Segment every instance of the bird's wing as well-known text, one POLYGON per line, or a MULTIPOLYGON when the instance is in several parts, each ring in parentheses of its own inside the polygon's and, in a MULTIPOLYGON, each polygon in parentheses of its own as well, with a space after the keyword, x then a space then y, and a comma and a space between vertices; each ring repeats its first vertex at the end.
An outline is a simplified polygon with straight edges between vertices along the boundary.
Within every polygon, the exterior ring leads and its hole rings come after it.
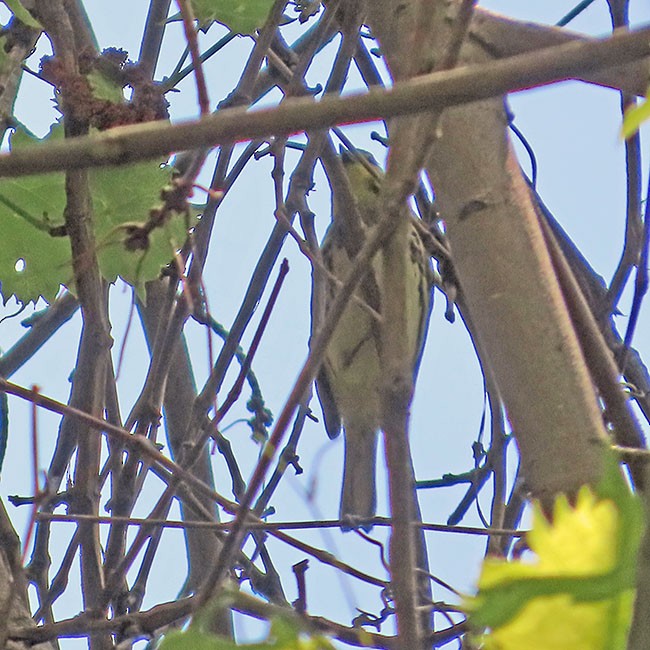
POLYGON ((340 434, 341 428, 341 419, 332 392, 326 368, 322 365, 316 380, 316 391, 321 405, 326 431, 330 439, 334 439, 340 434))

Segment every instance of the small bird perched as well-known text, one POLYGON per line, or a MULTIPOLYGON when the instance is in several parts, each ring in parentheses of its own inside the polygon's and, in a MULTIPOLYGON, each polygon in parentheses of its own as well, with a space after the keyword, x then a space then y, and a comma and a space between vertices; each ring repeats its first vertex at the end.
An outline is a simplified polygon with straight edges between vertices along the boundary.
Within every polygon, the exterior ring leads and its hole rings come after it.
MULTIPOLYGON (((355 521, 373 518, 376 508, 376 471, 377 437, 381 422, 380 390, 382 379, 380 322, 372 310, 381 316, 384 297, 382 287, 382 248, 373 259, 371 270, 362 282, 341 317, 325 355, 316 386, 324 417, 326 430, 330 438, 338 437, 342 424, 345 432, 344 476, 339 518, 350 522, 343 529, 356 527, 355 521), (360 300, 373 309, 364 309, 360 300)), ((343 164, 361 223, 352 222, 351 212, 334 197, 334 217, 322 243, 323 263, 330 273, 340 281, 345 280, 352 266, 354 257, 379 218, 382 171, 368 152, 351 153, 342 151, 343 164), (376 173, 365 166, 358 156, 363 156, 376 173)), ((414 378, 417 373, 431 309, 432 270, 429 256, 414 222, 409 237, 411 265, 407 266, 408 307, 406 336, 410 352, 414 378)), ((338 289, 336 283, 330 279, 327 283, 325 302, 325 314, 338 289)))

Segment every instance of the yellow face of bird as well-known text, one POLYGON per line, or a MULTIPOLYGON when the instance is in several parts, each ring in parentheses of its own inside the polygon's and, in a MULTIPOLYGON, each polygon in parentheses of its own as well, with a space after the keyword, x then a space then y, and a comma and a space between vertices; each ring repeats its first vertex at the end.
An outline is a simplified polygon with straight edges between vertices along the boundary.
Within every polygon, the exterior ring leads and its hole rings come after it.
POLYGON ((342 157, 344 168, 349 181, 351 190, 356 202, 361 217, 368 226, 376 223, 378 216, 378 204, 383 172, 370 153, 358 151, 358 156, 363 156, 377 173, 373 174, 356 156, 345 152, 342 157))

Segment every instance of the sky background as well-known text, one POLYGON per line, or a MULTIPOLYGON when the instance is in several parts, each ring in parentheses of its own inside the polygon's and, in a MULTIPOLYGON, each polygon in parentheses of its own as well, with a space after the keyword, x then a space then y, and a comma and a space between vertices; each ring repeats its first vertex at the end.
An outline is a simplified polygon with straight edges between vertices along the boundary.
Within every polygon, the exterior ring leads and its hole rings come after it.
MULTIPOLYGON (((538 165, 538 189, 542 198, 598 272, 609 281, 618 260, 623 238, 625 199, 624 151, 620 138, 619 96, 613 91, 572 81, 511 96, 510 103, 517 123, 535 151, 538 165)), ((444 319, 444 298, 438 292, 413 408, 412 445, 419 480, 468 471, 473 464, 471 446, 479 432, 484 403, 481 374, 470 341, 459 318, 453 326, 444 319)), ((210 307, 216 319, 229 328, 259 254, 274 223, 270 157, 251 163, 219 210, 205 277, 210 307)), ((289 238, 283 250, 291 269, 253 365, 268 406, 277 416, 306 357, 309 320, 309 265, 289 238)), ((343 441, 329 442, 321 424, 308 422, 298 450, 305 473, 296 478, 289 471, 275 496, 276 521, 337 517, 342 463, 343 441)), ((349 623, 355 604, 377 612, 381 607, 378 591, 310 560, 307 580, 309 612, 349 623)), ((12 379, 21 385, 39 384, 43 393, 66 402, 80 329, 78 314, 12 379)), ((137 58, 148 3, 140 0, 88 0, 85 4, 101 47, 118 46, 137 58)), ((460 591, 470 592, 476 578, 485 545, 483 539, 445 533, 428 533, 432 572, 460 591)), ((10 400, 10 440, 0 483, 0 496, 32 494, 29 406, 10 400)), ((179 531, 165 532, 143 608, 175 597, 185 576, 184 546, 179 531)), ((297 537, 327 550, 363 570, 383 576, 376 549, 354 535, 333 531, 295 533, 297 537)), ((205 67, 212 106, 227 96, 238 80, 251 39, 237 38, 205 67)), ((56 116, 49 86, 26 75, 16 108, 17 117, 38 135, 45 135, 56 116)), ((149 359, 137 319, 128 337, 119 386, 123 418, 127 414, 143 383, 149 359)), ((572 3, 557 0, 493 1, 479 5, 521 19, 553 24, 572 8, 572 3)), ((466 490, 461 486, 420 494, 425 521, 444 523, 466 490)), ((254 467, 257 451, 246 425, 235 420, 245 412, 233 413, 227 431, 245 475, 254 467)), ((123 341, 131 297, 124 284, 113 287, 110 301, 116 356, 123 341)), ((600 0, 570 25, 573 30, 594 35, 606 34, 610 26, 606 2, 600 0)), ((186 329, 199 387, 209 371, 205 331, 191 323, 186 329)), ((173 120, 197 116, 193 79, 187 78, 169 97, 173 120)), ((322 234, 330 219, 329 187, 320 169, 309 202, 322 234)), ((171 72, 184 45, 179 23, 169 26, 157 77, 171 72)), ((39 416, 39 465, 48 466, 59 421, 42 412, 39 416)), ((24 332, 19 322, 32 311, 29 307, 20 316, 0 322, 0 346, 6 351, 24 332)), ((368 137, 371 130, 384 131, 378 124, 344 129, 357 146, 374 151, 380 159, 386 154, 368 137)), ((269 545, 281 575, 291 576, 290 566, 305 556, 270 541, 269 545)), ((308 74, 309 83, 322 82, 335 52, 336 41, 323 52, 308 74)), ((635 346, 646 359, 650 353, 650 331, 646 309, 637 328, 635 346)), ((218 490, 230 496, 230 477, 218 453, 213 458, 218 490)), ((59 600, 55 609, 58 617, 74 616, 80 609, 80 601, 72 594, 59 600)), ((74 527, 59 525, 52 563, 56 567, 74 527)), ((153 478, 134 515, 144 517, 161 487, 153 478)), ((631 17, 636 24, 650 20, 650 8, 645 2, 632 0, 631 17)), ((384 471, 379 478, 379 514, 388 514, 384 471)), ((23 532, 28 512, 8 506, 19 533, 23 532)), ((226 31, 216 25, 200 41, 207 48, 226 31)), ((237 622, 238 632, 254 636, 258 626, 247 620, 237 622)), ((630 297, 626 295, 618 325, 624 330, 630 297)), ((283 583, 290 601, 297 595, 290 577, 283 583)), ((243 342, 246 349, 259 318, 259 309, 243 342)), ((45 50, 43 44, 29 62, 34 69, 45 50)), ((288 151, 286 169, 290 171, 299 154, 288 151)), ((474 508, 463 523, 480 525, 474 508)), ((10 300, 0 316, 16 312, 16 304, 10 300)), ((350 74, 349 89, 359 88, 358 75, 350 74)), ((437 588, 436 599, 449 600, 450 595, 437 588)), ((210 166, 200 179, 207 184, 211 174, 210 166)), ((481 499, 487 510, 490 501, 487 492, 481 499)), ((385 540, 385 533, 376 529, 372 535, 385 540)), ((65 641, 62 647, 73 647, 82 642, 65 641)), ((522 154, 522 165, 528 170, 528 158, 522 154)), ((70 581, 79 580, 76 566, 70 581)), ((647 167, 647 137, 643 146, 647 167)), ((264 101, 277 101, 277 93, 264 101)))

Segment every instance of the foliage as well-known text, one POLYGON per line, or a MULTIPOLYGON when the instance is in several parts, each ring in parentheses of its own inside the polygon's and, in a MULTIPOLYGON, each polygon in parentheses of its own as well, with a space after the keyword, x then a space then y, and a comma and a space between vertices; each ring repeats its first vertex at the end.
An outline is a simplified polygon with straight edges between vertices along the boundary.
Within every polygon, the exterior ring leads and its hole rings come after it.
MULTIPOLYGON (((41 297, 50 302, 55 297, 61 284, 73 290, 69 241, 64 235, 65 177, 62 172, 0 179, 0 218, 3 224, 3 254, 0 258, 0 279, 4 301, 13 295, 21 302, 36 301, 41 297)), ((119 276, 141 292, 145 282, 158 277, 161 267, 167 264, 184 242, 189 224, 184 216, 177 214, 149 234, 147 250, 128 250, 124 245, 126 227, 142 222, 160 199, 161 189, 171 181, 172 168, 151 162, 144 162, 114 168, 93 170, 90 174, 94 221, 100 269, 105 278, 112 282, 119 276)), ((11 149, 18 149, 62 137, 62 126, 57 123, 43 140, 38 140, 22 127, 18 127, 11 136, 11 149)))
POLYGON ((580 490, 574 506, 563 495, 557 498, 551 524, 536 503, 533 512, 533 527, 527 538, 530 549, 537 557, 532 563, 522 560, 514 562, 490 558, 485 560, 479 582, 479 595, 468 602, 472 626, 477 630, 489 628, 493 631, 484 638, 485 649, 506 650, 525 647, 530 650, 549 650, 569 647, 580 650, 623 649, 632 613, 637 552, 642 531, 642 512, 638 498, 631 494, 615 462, 611 460, 607 476, 596 493, 585 486, 580 490))
POLYGON ((205 28, 214 21, 221 23, 233 32, 239 34, 252 34, 263 25, 273 3, 272 0, 192 0, 192 7, 195 15, 202 27, 205 28))
POLYGON ((31 15, 19 0, 3 0, 3 2, 13 14, 17 18, 26 25, 30 27, 40 29, 41 27, 40 23, 31 15))
POLYGON ((272 648, 279 650, 333 650, 334 646, 323 636, 305 636, 295 624, 286 619, 275 618, 270 621, 269 633, 266 639, 257 643, 247 644, 239 644, 234 641, 191 627, 186 631, 181 632, 177 631, 169 633, 165 638, 160 646, 160 650, 233 650, 237 648, 242 648, 250 650, 261 650, 272 648))
POLYGON ((256 643, 244 644, 210 633, 208 630, 212 616, 221 608, 233 606, 239 598, 237 592, 226 588, 223 593, 194 616, 188 629, 183 631, 173 631, 167 634, 160 645, 160 650, 233 650, 238 647, 247 650, 261 650, 272 648, 279 650, 334 650, 332 643, 323 636, 306 633, 303 624, 293 612, 288 611, 286 615, 276 615, 269 619, 270 626, 266 638, 256 643))
POLYGON ((124 102, 123 87, 102 70, 92 69, 86 76, 91 88, 92 93, 94 97, 115 104, 120 104, 124 102))
POLYGON ((622 136, 627 139, 633 135, 638 131, 642 124, 650 119, 650 88, 649 86, 645 101, 627 110, 624 117, 622 128, 622 136))

